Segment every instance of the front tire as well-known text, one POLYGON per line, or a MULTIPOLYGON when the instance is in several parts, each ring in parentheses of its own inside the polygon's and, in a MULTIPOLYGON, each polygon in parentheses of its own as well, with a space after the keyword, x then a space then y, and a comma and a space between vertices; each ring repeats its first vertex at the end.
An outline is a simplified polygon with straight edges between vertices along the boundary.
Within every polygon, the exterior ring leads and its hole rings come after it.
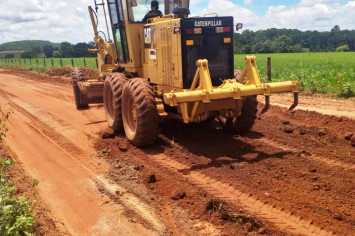
POLYGON ((122 74, 118 73, 114 73, 109 76, 105 81, 104 86, 104 91, 103 96, 105 113, 108 126, 116 132, 123 131, 122 112, 122 94, 123 88, 127 80, 127 78, 122 74))
POLYGON ((86 95, 82 93, 79 87, 78 83, 85 80, 82 70, 83 69, 78 68, 74 68, 74 69, 72 72, 72 84, 73 88, 74 96, 75 101, 76 109, 81 110, 79 109, 84 109, 88 108, 88 104, 84 96, 86 95))
POLYGON ((122 110, 123 124, 127 139, 132 143, 137 146, 146 146, 150 145, 154 143, 156 139, 158 131, 158 113, 155 99, 155 95, 148 81, 144 79, 140 78, 133 78, 128 81, 124 87, 122 97, 122 110))

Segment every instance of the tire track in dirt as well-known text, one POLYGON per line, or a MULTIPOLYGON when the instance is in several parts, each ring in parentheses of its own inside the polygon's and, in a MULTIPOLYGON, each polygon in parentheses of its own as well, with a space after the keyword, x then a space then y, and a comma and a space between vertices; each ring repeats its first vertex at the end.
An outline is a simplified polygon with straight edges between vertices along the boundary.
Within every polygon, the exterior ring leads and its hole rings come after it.
POLYGON ((34 123, 27 123, 32 129, 45 138, 72 159, 94 177, 91 179, 99 189, 102 189, 103 191, 109 198, 114 199, 119 192, 120 196, 120 204, 124 206, 124 209, 129 209, 134 212, 140 217, 149 225, 159 232, 163 232, 165 230, 165 226, 164 226, 156 219, 160 218, 158 216, 151 212, 150 208, 141 201, 138 198, 131 194, 125 189, 117 184, 108 183, 110 182, 101 176, 98 176, 94 173, 88 168, 72 156, 73 150, 75 155, 80 155, 84 150, 72 143, 65 137, 60 134, 43 122, 23 108, 15 103, 11 102, 8 104, 20 112, 32 121, 34 123), (40 129, 36 127, 38 125, 40 129))
MULTIPOLYGON (((309 153, 280 143, 265 137, 264 137, 257 139, 257 140, 276 149, 281 149, 285 151, 290 151, 296 154, 301 154, 298 156, 302 157, 303 155, 307 156, 307 158, 327 165, 331 167, 336 167, 341 168, 347 170, 355 170, 355 165, 342 162, 318 156, 314 154, 309 153)), ((251 139, 246 138, 246 140, 249 140, 249 143, 252 144, 251 139)))
POLYGON ((129 193, 126 189, 119 185, 115 183, 110 183, 107 179, 100 175, 95 174, 94 172, 84 165, 74 157, 71 153, 60 146, 56 141, 49 137, 34 125, 30 123, 26 124, 43 137, 45 138, 55 146, 63 152, 80 166, 84 169, 92 176, 91 181, 109 197, 109 198, 114 199, 119 195, 119 201, 122 206, 123 204, 122 213, 125 209, 129 209, 134 212, 140 217, 149 225, 159 232, 165 232, 165 226, 160 223, 156 214, 152 212, 152 209, 141 201, 135 196, 129 193))
POLYGON ((187 175, 184 170, 190 170, 189 167, 162 154, 158 154, 156 155, 148 155, 152 160, 159 163, 163 167, 179 175, 183 179, 196 185, 204 189, 216 197, 221 198, 238 206, 241 207, 253 215, 264 219, 272 223, 281 230, 298 235, 335 235, 333 233, 316 226, 312 221, 305 220, 293 214, 295 213, 285 211, 284 209, 274 206, 255 198, 250 194, 245 193, 227 184, 210 177, 204 174, 200 171, 191 170, 187 175))

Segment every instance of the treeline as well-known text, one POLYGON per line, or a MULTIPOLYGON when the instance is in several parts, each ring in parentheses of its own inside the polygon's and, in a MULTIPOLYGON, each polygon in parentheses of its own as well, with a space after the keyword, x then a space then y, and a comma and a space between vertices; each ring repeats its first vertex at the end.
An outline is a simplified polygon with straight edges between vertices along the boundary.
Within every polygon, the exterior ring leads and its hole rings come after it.
POLYGON ((0 44, 0 51, 21 51, 30 50, 35 47, 38 47, 43 48, 43 46, 48 45, 50 45, 54 47, 58 47, 59 44, 57 43, 53 43, 49 41, 39 40, 23 40, 21 41, 16 41, 0 44))
POLYGON ((247 54, 252 53, 281 53, 304 52, 323 52, 346 51, 355 51, 355 30, 340 30, 340 26, 336 25, 329 32, 307 31, 304 32, 296 29, 275 29, 275 28, 264 30, 260 30, 255 32, 248 30, 244 30, 241 34, 237 33, 234 38, 235 41, 234 48, 235 53, 247 54))
POLYGON ((76 44, 72 44, 68 42, 61 42, 57 48, 51 47, 48 45, 43 47, 43 51, 46 57, 53 57, 60 58, 58 57, 65 58, 86 57, 94 57, 97 55, 95 54, 89 53, 88 50, 90 48, 96 48, 96 44, 94 42, 84 43, 86 42, 81 42, 76 44))
MULTIPOLYGON (((72 44, 68 42, 63 42, 54 47, 53 44, 47 44, 42 46, 35 46, 21 53, 21 58, 33 58, 42 57, 53 58, 51 57, 58 58, 65 58, 86 57, 92 57, 97 55, 88 52, 88 48, 96 48, 96 43, 92 42, 87 43, 83 42, 75 44, 72 44)), ((6 58, 12 58, 15 56, 10 52, 4 56, 6 58)))

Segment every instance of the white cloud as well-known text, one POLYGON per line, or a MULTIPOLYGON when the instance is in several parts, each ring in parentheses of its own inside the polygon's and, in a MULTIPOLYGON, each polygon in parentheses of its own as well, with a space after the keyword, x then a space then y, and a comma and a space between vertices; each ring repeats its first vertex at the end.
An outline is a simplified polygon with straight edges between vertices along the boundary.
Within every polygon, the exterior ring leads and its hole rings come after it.
POLYGON ((252 0, 244 0, 243 3, 244 1, 244 5, 252 5, 252 0))
MULTIPOLYGON (((0 0, 0 7, 1 11, 0 18, 0 44, 6 42, 20 40, 49 40, 53 42, 58 42, 69 41, 74 43, 77 42, 85 42, 92 41, 94 36, 92 30, 91 23, 87 8, 88 5, 92 5, 93 1, 91 0, 64 0, 60 1, 52 0, 30 0, 24 1, 0 0)), ((99 13, 100 28, 104 28, 104 21, 99 13)))
MULTIPOLYGON (((339 25, 343 29, 355 29, 355 22, 353 18, 355 14, 355 1, 350 1, 342 6, 339 1, 329 0, 300 0, 299 3, 293 6, 279 5, 270 6, 265 14, 266 15, 258 15, 254 13, 247 8, 237 4, 230 0, 223 0, 219 1, 209 0, 208 8, 201 9, 197 12, 192 12, 196 15, 202 15, 211 12, 215 12, 221 15, 229 15, 234 16, 235 22, 244 22, 244 29, 255 30, 273 28, 290 28, 304 30, 311 30, 328 31, 335 25, 339 25)), ((256 3, 254 0, 254 6, 256 3)), ((247 0, 244 1, 246 4, 247 0)))
POLYGON ((345 7, 354 8, 355 8, 355 1, 349 1, 345 6, 345 7))
POLYGON ((210 0, 208 5, 207 8, 200 9, 198 12, 193 12, 192 15, 201 15, 201 16, 208 13, 216 13, 220 16, 233 16, 235 22, 243 22, 245 27, 251 28, 255 27, 259 20, 260 20, 258 16, 246 8, 236 4, 229 0, 222 0, 216 1, 210 0))

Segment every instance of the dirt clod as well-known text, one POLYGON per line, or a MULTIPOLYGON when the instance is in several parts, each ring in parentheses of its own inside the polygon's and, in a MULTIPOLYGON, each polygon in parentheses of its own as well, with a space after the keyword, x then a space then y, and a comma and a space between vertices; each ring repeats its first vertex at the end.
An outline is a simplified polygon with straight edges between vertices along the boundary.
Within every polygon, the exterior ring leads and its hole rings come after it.
POLYGON ((256 232, 259 234, 266 234, 267 232, 267 231, 264 227, 260 227, 262 228, 258 228, 260 229, 256 232))
POLYGON ((124 152, 128 151, 129 147, 127 143, 119 143, 118 146, 119 150, 123 152, 124 152))
POLYGON ((320 137, 327 135, 327 131, 323 129, 324 130, 320 130, 318 134, 320 137))
POLYGON ((175 191, 172 195, 171 199, 175 200, 179 200, 185 198, 186 196, 186 192, 179 190, 177 191, 175 191))
POLYGON ((283 125, 285 125, 286 126, 291 124, 290 121, 286 120, 288 121, 283 121, 283 125))
POLYGON ((253 225, 249 222, 248 222, 243 225, 243 229, 248 232, 252 231, 253 225))
POLYGON ((345 139, 347 140, 351 140, 351 138, 352 138, 354 134, 351 132, 347 132, 344 136, 345 139))
POLYGON ((285 133, 293 133, 294 129, 290 126, 285 126, 283 130, 285 133))
POLYGON ((303 128, 301 128, 299 132, 301 134, 299 135, 303 135, 307 134, 307 131, 303 128))
POLYGON ((154 174, 153 174, 149 176, 147 182, 150 183, 156 183, 157 181, 156 175, 154 174))
POLYGON ((320 186, 319 185, 315 185, 313 189, 316 190, 320 190, 320 186))
POLYGON ((115 134, 113 133, 105 133, 102 135, 102 139, 113 139, 115 136, 115 134))
POLYGON ((141 166, 136 166, 135 165, 134 170, 139 171, 141 171, 144 167, 144 165, 139 165, 141 166))
POLYGON ((338 213, 336 214, 335 214, 333 218, 337 220, 342 221, 343 219, 342 214, 338 213))
POLYGON ((351 144, 354 148, 355 146, 355 135, 353 135, 350 141, 351 141, 351 144))

